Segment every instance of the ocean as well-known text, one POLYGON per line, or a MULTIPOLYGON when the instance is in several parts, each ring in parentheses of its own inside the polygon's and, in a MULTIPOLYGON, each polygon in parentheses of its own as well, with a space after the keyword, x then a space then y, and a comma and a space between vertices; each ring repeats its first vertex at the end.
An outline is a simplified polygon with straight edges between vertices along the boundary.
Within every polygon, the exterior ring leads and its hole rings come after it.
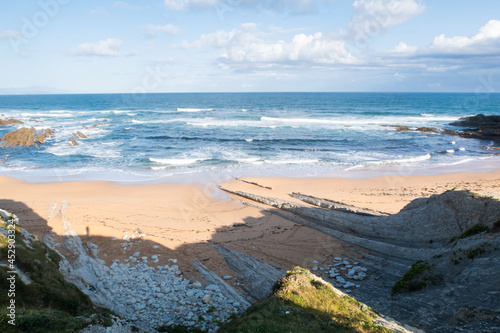
POLYGON ((350 170, 374 170, 380 168, 403 168, 410 170, 461 165, 478 165, 496 158, 486 146, 491 145, 489 141, 462 138, 455 136, 414 132, 397 132, 391 125, 458 129, 447 125, 461 117, 479 114, 500 114, 500 94, 426 93, 166 93, 152 94, 11 95, 0 96, 0 114, 2 118, 14 117, 27 124, 0 127, 0 136, 11 130, 25 126, 54 129, 55 136, 37 149, 22 147, 0 149, 0 175, 31 181, 98 180, 133 183, 162 182, 197 182, 207 177, 217 182, 240 176, 293 176, 310 177, 343 175, 350 170), (78 140, 79 146, 68 146, 68 141, 77 130, 89 137, 78 140))

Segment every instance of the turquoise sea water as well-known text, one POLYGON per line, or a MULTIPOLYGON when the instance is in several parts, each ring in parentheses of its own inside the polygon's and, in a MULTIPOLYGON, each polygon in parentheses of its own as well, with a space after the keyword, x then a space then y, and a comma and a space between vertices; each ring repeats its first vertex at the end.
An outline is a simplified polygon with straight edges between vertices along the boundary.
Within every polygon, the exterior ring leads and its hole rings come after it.
MULTIPOLYGON (((149 181, 154 179, 191 181, 200 175, 218 175, 224 179, 246 175, 333 176, 346 170, 392 166, 421 168, 487 161, 492 158, 488 149, 489 141, 465 139, 453 136, 411 132, 399 133, 387 125, 423 126, 449 128, 448 124, 460 117, 477 114, 500 114, 500 94, 358 93, 222 93, 178 94, 132 94, 0 96, 0 114, 2 118, 13 117, 25 121, 28 126, 54 129, 55 136, 39 148, 5 148, 0 150, 0 174, 32 181, 69 180, 149 181), (78 140, 80 145, 73 147, 67 145, 68 139, 77 131, 83 132, 89 138, 78 140)), ((0 127, 0 136, 7 132, 24 125, 0 127)))

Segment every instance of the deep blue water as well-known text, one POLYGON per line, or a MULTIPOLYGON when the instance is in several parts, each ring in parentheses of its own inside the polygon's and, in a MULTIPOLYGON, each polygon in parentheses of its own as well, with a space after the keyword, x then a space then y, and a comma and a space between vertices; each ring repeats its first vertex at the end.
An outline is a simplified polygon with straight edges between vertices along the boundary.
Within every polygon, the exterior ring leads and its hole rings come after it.
POLYGON ((330 175, 349 169, 370 168, 391 165, 423 168, 441 165, 455 165, 469 161, 480 161, 490 158, 487 141, 465 139, 451 136, 411 132, 399 133, 387 125, 444 127, 460 117, 477 114, 500 114, 500 94, 357 93, 178 93, 133 95, 129 94, 0 96, 0 115, 4 118, 13 117, 25 121, 27 125, 0 127, 0 135, 22 126, 54 129, 55 137, 39 148, 5 148, 0 151, 0 174, 30 180, 89 179, 142 181, 161 178, 167 180, 175 176, 189 180, 197 174, 224 174, 233 177, 250 174, 303 176, 330 175), (72 148, 66 144, 75 131, 83 132, 89 138, 78 140, 80 144, 72 148))

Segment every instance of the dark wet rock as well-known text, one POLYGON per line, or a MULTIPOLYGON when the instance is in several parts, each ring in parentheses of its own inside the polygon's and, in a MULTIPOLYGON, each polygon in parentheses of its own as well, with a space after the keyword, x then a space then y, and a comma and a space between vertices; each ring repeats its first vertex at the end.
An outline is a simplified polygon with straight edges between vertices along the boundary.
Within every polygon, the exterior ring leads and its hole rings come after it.
POLYGON ((456 131, 448 129, 442 129, 441 132, 441 134, 454 135, 459 135, 460 133, 456 131))
POLYGON ((394 125, 388 125, 385 127, 389 127, 396 128, 394 129, 398 132, 409 132, 414 130, 412 128, 408 126, 394 125))
POLYGON ((9 118, 11 119, 0 119, 0 126, 5 126, 15 124, 23 124, 25 123, 21 121, 13 118, 9 118))
POLYGON ((53 131, 50 129, 43 129, 37 132, 34 127, 29 128, 24 126, 23 128, 10 132, 0 137, 0 141, 3 141, 1 145, 2 148, 9 147, 23 146, 30 147, 34 145, 38 148, 37 143, 43 144, 47 138, 53 137, 53 131))
POLYGON ((438 134, 441 132, 438 129, 430 127, 420 127, 416 129, 417 132, 428 133, 438 134))
POLYGON ((459 121, 451 123, 450 126, 463 127, 467 128, 463 130, 459 133, 460 136, 468 138, 473 138, 500 141, 500 116, 496 115, 489 115, 477 114, 479 115, 468 117, 460 118, 459 121))

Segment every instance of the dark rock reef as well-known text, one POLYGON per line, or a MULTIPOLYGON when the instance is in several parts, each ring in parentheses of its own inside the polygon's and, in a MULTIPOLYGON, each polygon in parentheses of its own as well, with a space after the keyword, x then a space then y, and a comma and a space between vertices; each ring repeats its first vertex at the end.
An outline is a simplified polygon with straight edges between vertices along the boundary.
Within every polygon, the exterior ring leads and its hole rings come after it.
POLYGON ((472 138, 490 140, 500 141, 500 116, 496 115, 489 115, 477 114, 479 115, 468 117, 460 118, 459 121, 451 123, 450 126, 463 127, 468 128, 463 130, 459 133, 460 136, 468 138, 472 138))

